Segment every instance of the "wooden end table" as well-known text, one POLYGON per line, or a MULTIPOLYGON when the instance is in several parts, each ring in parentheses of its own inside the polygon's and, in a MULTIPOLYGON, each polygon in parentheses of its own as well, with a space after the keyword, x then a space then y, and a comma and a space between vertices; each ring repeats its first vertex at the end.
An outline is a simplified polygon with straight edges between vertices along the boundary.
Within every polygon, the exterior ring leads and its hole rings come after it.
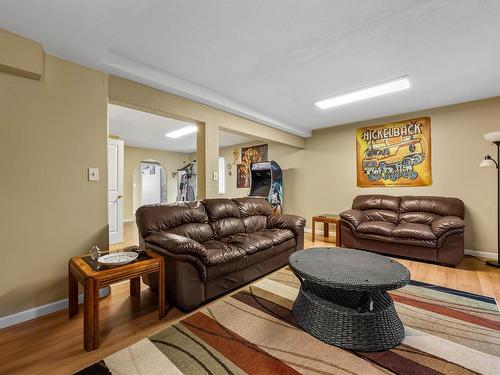
POLYGON ((321 222, 324 226, 324 237, 329 237, 329 224, 335 224, 336 230, 336 246, 340 247, 341 245, 340 219, 340 216, 335 214, 323 214, 325 215, 313 216, 312 221, 312 242, 315 242, 315 227, 316 222, 321 222))
POLYGON ((159 254, 150 250, 147 254, 152 258, 142 260, 125 265, 96 271, 79 256, 73 257, 70 259, 68 267, 68 294, 69 304, 68 313, 70 318, 78 314, 78 282, 84 287, 84 349, 88 351, 98 349, 100 340, 99 335, 99 292, 100 288, 108 286, 113 283, 129 279, 130 281, 130 296, 140 296, 140 277, 152 273, 158 272, 158 284, 159 318, 160 320, 164 318, 166 314, 165 291, 164 258, 159 254))

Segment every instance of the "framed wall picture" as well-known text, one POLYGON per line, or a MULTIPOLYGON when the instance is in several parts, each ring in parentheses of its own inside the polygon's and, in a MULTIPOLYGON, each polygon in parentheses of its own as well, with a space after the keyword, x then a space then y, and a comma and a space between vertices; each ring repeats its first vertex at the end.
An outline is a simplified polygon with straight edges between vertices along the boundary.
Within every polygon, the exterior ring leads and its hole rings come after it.
POLYGON ((362 187, 401 186, 426 186, 432 184, 431 158, 431 117, 421 117, 392 123, 356 129, 357 177, 357 186, 362 187))
POLYGON ((246 170, 244 165, 238 163, 237 168, 237 178, 236 180, 237 188, 250 188, 250 178, 249 171, 246 170))
POLYGON ((237 167, 237 188, 250 188, 251 176, 250 171, 250 167, 251 163, 255 162, 268 161, 268 145, 266 144, 261 145, 246 147, 241 148, 241 163, 237 167))

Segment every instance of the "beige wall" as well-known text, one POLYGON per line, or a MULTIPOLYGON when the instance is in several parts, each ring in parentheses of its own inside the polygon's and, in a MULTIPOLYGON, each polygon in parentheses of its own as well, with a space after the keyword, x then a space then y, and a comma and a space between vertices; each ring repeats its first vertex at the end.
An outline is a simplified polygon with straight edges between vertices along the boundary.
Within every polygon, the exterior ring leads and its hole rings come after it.
POLYGON ((4 72, 31 79, 40 80, 43 73, 43 59, 44 57, 42 45, 39 43, 9 32, 0 28, 0 52, 0 72, 4 72))
POLYGON ((483 139, 483 133, 500 130, 500 97, 490 99, 407 114, 315 131, 312 137, 306 140, 306 146, 297 160, 297 168, 291 182, 293 191, 287 195, 288 210, 306 216, 309 227, 312 215, 328 212, 337 213, 351 206, 353 197, 359 194, 369 194, 376 193, 400 195, 440 195, 457 197, 463 200, 466 206, 466 249, 488 252, 496 252, 497 215, 496 174, 495 169, 480 169, 479 164, 486 153, 496 154, 495 148, 483 139), (362 126, 406 119, 419 116, 431 116, 432 136, 432 162, 433 184, 428 187, 402 188, 357 188, 356 180, 355 129, 362 126))
POLYGON ((274 142, 257 141, 253 142, 226 147, 219 149, 219 155, 225 158, 225 182, 226 192, 222 197, 233 198, 247 196, 250 192, 249 188, 236 188, 237 174, 237 168, 233 158, 233 150, 237 149, 239 154, 242 147, 246 147, 263 144, 268 144, 268 152, 269 160, 274 160, 279 164, 283 172, 283 179, 284 199, 283 206, 284 212, 288 212, 289 204, 288 198, 292 196, 295 192, 294 185, 295 181, 296 169, 300 162, 298 157, 303 152, 297 148, 274 142), (232 164, 231 173, 229 177, 227 166, 228 162, 232 164))
POLYGON ((269 141, 277 142, 299 148, 304 147, 304 138, 225 112, 215 108, 128 80, 110 75, 108 91, 110 103, 120 105, 156 114, 194 122, 200 127, 197 136, 197 159, 199 163, 198 174, 198 194, 199 198, 210 197, 216 197, 218 193, 218 182, 213 180, 212 176, 218 169, 218 130, 223 129, 249 135, 269 141))
POLYGON ((46 54, 43 78, 40 82, 0 72, 0 168, 3 172, 0 187, 0 237, 2 241, 0 283, 0 316, 6 315, 66 298, 67 282, 67 262, 70 257, 87 252, 93 243, 106 249, 108 245, 107 210, 107 75, 46 54), (100 182, 87 182, 87 167, 100 167, 100 182))
POLYGON ((148 160, 158 161, 165 170, 167 185, 167 201, 170 203, 176 201, 177 191, 177 180, 172 174, 184 165, 184 162, 190 160, 190 154, 174 152, 126 146, 124 149, 124 220, 135 219, 135 208, 140 205, 140 192, 138 183, 134 195, 134 175, 137 182, 140 178, 139 167, 141 161, 148 160))

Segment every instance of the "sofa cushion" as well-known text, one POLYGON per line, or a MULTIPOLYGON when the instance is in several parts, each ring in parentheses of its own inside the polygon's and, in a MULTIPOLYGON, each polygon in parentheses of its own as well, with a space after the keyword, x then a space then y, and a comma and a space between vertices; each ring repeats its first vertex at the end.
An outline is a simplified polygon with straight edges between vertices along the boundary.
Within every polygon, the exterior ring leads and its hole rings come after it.
POLYGON ((395 237, 399 237, 412 239, 431 240, 436 240, 436 237, 432 231, 431 227, 429 225, 416 223, 401 223, 393 229, 391 235, 395 237))
POLYGON ((458 198, 441 197, 429 196, 401 196, 400 213, 411 212, 427 212, 443 216, 457 216, 463 219, 465 215, 464 203, 458 198))
POLYGON ((267 216, 271 215, 273 211, 271 206, 266 199, 262 198, 248 197, 238 198, 233 199, 239 210, 241 217, 243 218, 256 215, 260 215, 267 216))
POLYGON ((145 238, 155 232, 166 232, 177 226, 189 223, 208 223, 208 217, 204 205, 197 201, 195 202, 179 202, 168 204, 145 205, 140 207, 136 212, 136 221, 139 231, 140 237, 145 238))
POLYGON ((198 242, 204 242, 209 240, 214 239, 214 234, 212 229, 210 225, 205 223, 185 223, 187 224, 182 224, 172 228, 167 232, 187 237, 192 239, 198 242))
POLYGON ((239 233, 245 233, 245 227, 242 220, 238 218, 230 217, 228 218, 223 218, 209 223, 212 229, 216 239, 220 239, 220 238, 239 233))
POLYGON ((259 232, 247 234, 248 233, 239 233, 221 238, 220 241, 232 248, 236 248, 239 251, 243 250, 247 254, 252 254, 261 250, 269 248, 273 246, 273 241, 269 238, 264 237, 266 236, 260 236, 259 232))
POLYGON ((433 213, 427 212, 405 212, 400 214, 399 218, 399 222, 402 223, 417 223, 431 225, 433 221, 438 219, 442 217, 441 216, 433 213))
POLYGON ((222 242, 215 240, 211 240, 202 243, 203 247, 205 248, 208 255, 206 265, 210 266, 223 263, 230 262, 243 258, 246 254, 244 250, 236 247, 230 246, 222 242))
POLYGON ((384 195, 359 195, 353 200, 352 209, 361 210, 370 210, 374 209, 379 210, 388 210, 396 212, 400 211, 399 210, 400 199, 399 197, 384 195))
POLYGON ((272 229, 264 229, 259 231, 254 234, 271 240, 274 246, 279 245, 284 242, 293 238, 294 238, 294 234, 291 230, 287 229, 283 229, 276 228, 272 229))
POLYGON ((267 216, 259 215, 255 215, 253 216, 249 216, 242 219, 245 229, 247 233, 252 233, 263 229, 266 228, 267 222, 267 216))
POLYGON ((224 199, 206 199, 202 202, 208 216, 208 221, 212 222, 219 219, 232 217, 235 218, 240 218, 240 213, 238 207, 234 201, 230 199, 224 199))
POLYGON ((358 232, 365 233, 370 233, 390 236, 392 231, 396 226, 395 224, 389 222, 383 221, 367 221, 360 224, 356 229, 358 232))

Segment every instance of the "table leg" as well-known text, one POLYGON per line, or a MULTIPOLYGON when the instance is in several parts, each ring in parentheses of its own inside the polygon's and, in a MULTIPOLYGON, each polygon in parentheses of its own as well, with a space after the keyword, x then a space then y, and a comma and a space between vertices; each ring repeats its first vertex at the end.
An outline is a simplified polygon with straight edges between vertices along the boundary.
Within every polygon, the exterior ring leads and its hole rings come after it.
POLYGON ((85 279, 84 290, 84 346, 85 350, 89 351, 97 349, 99 346, 99 283, 89 277, 88 279, 85 279))
POLYGON ((71 264, 68 264, 68 314, 69 318, 73 317, 73 316, 78 314, 78 281, 74 274, 72 273, 71 264))
POLYGON ((130 295, 133 296, 140 296, 141 290, 141 278, 139 277, 135 277, 130 279, 130 295))
POLYGON ((315 220, 313 217, 312 222, 312 242, 315 242, 315 220))
POLYGON ((336 224, 336 246, 338 247, 342 247, 341 238, 340 221, 337 221, 336 224))
POLYGON ((165 293, 165 268, 164 261, 160 264, 160 268, 158 272, 158 296, 159 320, 163 319, 166 315, 166 311, 167 309, 165 299, 166 298, 165 293))
POLYGON ((325 222, 324 225, 324 235, 325 239, 327 237, 329 237, 329 223, 325 222))

